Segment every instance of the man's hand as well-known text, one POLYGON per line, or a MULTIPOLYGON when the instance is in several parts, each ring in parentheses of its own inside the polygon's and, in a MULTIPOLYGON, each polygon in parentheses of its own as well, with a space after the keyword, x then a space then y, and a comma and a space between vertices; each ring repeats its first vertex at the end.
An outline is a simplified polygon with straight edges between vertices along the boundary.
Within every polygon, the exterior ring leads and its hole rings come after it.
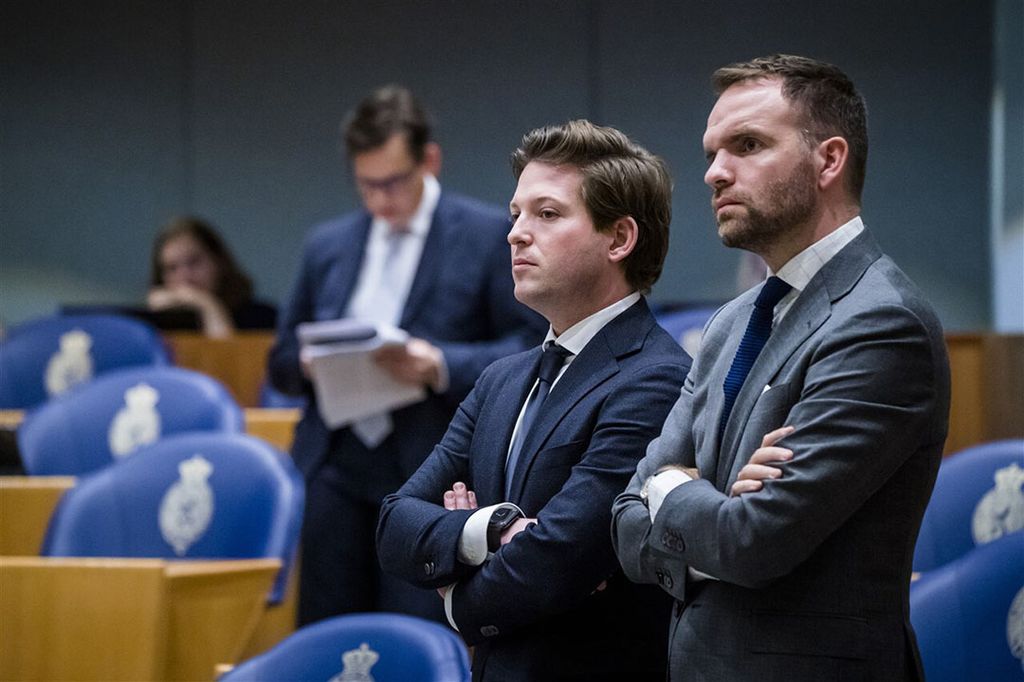
POLYGON ((741 470, 731 488, 731 496, 737 496, 747 493, 759 491, 763 488, 763 480, 779 478, 782 474, 781 469, 771 465, 785 462, 791 460, 794 452, 788 449, 776 446, 775 443, 794 432, 796 427, 786 426, 765 435, 760 448, 755 451, 749 461, 741 470))
POLYGON ((476 497, 474 492, 468 489, 464 483, 460 482, 456 482, 451 490, 445 492, 443 496, 443 503, 446 510, 474 510, 478 508, 476 497))
POLYGON ((387 345, 374 352, 374 360, 397 380, 408 384, 428 386, 436 391, 440 391, 441 373, 443 355, 441 350, 423 339, 411 338, 403 345, 387 345))

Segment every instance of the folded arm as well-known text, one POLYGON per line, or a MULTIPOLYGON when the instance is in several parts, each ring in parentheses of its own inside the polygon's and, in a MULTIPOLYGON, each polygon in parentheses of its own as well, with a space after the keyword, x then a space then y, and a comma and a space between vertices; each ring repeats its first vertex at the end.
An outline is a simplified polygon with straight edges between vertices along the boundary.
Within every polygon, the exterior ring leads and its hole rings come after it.
POLYGON ((647 367, 605 398, 594 420, 584 452, 559 490, 537 513, 535 525, 529 523, 475 572, 457 583, 451 596, 452 618, 469 644, 479 640, 484 632, 508 632, 572 608, 587 598, 618 568, 607 534, 611 501, 628 481, 640 453, 653 436, 672 403, 684 374, 681 366, 647 367))
MULTIPOLYGON (((928 330, 911 311, 894 306, 848 319, 825 336, 811 355, 802 376, 793 379, 800 389, 785 421, 797 428, 778 444, 793 453, 791 461, 779 465, 782 475, 756 492, 731 497, 703 479, 680 486, 669 494, 651 527, 632 549, 641 559, 641 576, 686 565, 742 586, 761 587, 792 571, 884 485, 909 456, 942 434, 935 428, 940 379, 928 330)), ((622 510, 634 524, 638 523, 626 499, 622 510)))

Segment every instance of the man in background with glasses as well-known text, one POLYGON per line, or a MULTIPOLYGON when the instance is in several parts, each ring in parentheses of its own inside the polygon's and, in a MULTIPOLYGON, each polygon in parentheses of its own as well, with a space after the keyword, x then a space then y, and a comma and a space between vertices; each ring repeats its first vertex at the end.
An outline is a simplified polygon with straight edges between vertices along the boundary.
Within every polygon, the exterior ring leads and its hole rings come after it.
POLYGON ((283 314, 268 369, 273 386, 287 394, 308 396, 309 403, 296 430, 292 456, 306 478, 306 504, 302 540, 299 619, 300 625, 343 613, 386 610, 443 620, 440 603, 433 591, 420 590, 380 572, 374 547, 374 530, 382 497, 398 489, 428 454, 482 370, 495 359, 537 344, 545 331, 543 321, 514 299, 507 241, 508 219, 504 210, 441 190, 437 177, 441 166, 441 149, 431 138, 427 116, 412 94, 400 86, 387 86, 374 91, 350 114, 344 125, 345 145, 363 208, 315 227, 306 240, 299 272, 283 314), (403 408, 362 419, 332 431, 321 418, 295 330, 300 323, 347 317, 398 327, 409 333, 407 343, 377 352, 376 361, 397 380, 425 388, 426 399, 403 408))

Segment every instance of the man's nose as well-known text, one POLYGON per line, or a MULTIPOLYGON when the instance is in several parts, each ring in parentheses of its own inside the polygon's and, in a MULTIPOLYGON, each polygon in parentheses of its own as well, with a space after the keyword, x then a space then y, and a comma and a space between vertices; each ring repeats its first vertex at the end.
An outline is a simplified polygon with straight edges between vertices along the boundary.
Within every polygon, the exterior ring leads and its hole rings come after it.
POLYGON ((717 154, 711 162, 705 174, 704 179, 705 183, 709 186, 716 189, 727 185, 731 183, 733 178, 732 173, 728 166, 725 155, 721 154, 717 154))
POLYGON ((510 228, 507 236, 507 240, 510 245, 520 244, 526 242, 527 238, 527 234, 522 225, 523 221, 521 216, 510 223, 510 228))

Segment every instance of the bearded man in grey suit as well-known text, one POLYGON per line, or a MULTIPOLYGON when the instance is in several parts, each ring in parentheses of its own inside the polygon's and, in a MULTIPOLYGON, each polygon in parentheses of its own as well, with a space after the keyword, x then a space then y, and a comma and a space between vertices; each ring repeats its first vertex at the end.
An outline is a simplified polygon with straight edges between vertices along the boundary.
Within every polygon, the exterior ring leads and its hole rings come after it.
POLYGON ((657 583, 677 599, 670 635, 671 680, 911 680, 924 678, 908 613, 910 570, 914 544, 940 461, 948 423, 949 371, 942 331, 933 310, 903 272, 883 254, 859 216, 867 152, 865 105, 849 78, 834 66, 802 57, 776 55, 718 69, 713 78, 719 97, 710 115, 703 141, 709 166, 705 177, 723 243, 761 255, 773 276, 720 309, 706 327, 701 351, 663 428, 613 509, 613 541, 626 575, 637 582, 657 583))

